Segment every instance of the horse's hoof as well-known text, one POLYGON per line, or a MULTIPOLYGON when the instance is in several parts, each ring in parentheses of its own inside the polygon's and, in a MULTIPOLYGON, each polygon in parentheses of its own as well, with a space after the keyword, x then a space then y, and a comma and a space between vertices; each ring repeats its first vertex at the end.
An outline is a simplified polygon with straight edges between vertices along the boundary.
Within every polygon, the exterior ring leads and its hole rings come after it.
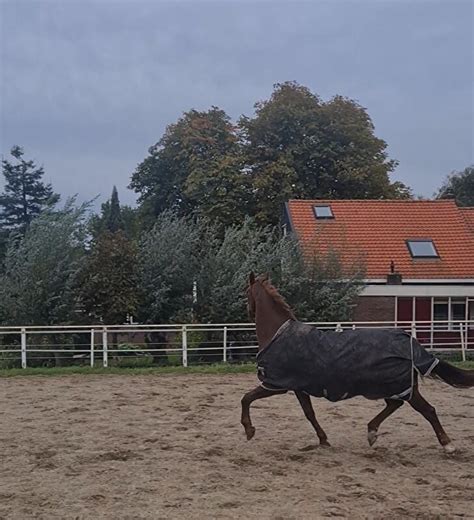
POLYGON ((251 427, 246 428, 246 432, 247 440, 250 440, 254 437, 256 429, 253 426, 251 427))
POLYGON ((331 444, 326 440, 320 442, 320 446, 327 447, 331 447, 331 444))
POLYGON ((456 452, 456 448, 455 447, 452 443, 449 443, 443 446, 443 447, 446 453, 449 454, 453 454, 456 452))
POLYGON ((368 437, 367 435, 368 441, 370 446, 373 446, 377 439, 378 435, 377 436, 377 431, 373 430, 369 430, 368 433, 368 437))

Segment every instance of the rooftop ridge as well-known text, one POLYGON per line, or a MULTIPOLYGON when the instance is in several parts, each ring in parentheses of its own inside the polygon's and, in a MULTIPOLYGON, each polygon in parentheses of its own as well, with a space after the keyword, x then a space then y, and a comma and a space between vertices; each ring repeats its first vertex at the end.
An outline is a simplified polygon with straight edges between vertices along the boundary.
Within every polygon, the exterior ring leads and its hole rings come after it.
POLYGON ((423 200, 401 199, 289 199, 288 202, 307 203, 307 204, 316 202, 339 203, 355 202, 356 203, 398 203, 411 204, 415 203, 424 204, 428 203, 445 204, 454 204, 461 209, 474 209, 474 207, 463 207, 457 206, 454 199, 443 199, 423 200))

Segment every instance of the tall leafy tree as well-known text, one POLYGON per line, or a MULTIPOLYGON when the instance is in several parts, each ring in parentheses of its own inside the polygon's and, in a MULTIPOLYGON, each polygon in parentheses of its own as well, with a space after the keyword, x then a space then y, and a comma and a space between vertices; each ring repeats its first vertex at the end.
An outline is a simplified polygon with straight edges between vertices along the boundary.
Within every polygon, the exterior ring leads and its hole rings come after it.
POLYGON ((397 162, 388 158, 385 141, 375 136, 373 124, 366 110, 352 100, 339 96, 325 102, 307 88, 294 82, 276 84, 270 99, 256 103, 254 117, 241 117, 237 125, 233 125, 226 113, 216 107, 204 112, 192 110, 186 113, 174 124, 169 126, 160 141, 149 150, 150 154, 136 169, 130 185, 140 195, 141 213, 150 228, 153 224, 155 217, 168 208, 181 215, 198 214, 223 227, 238 224, 247 216, 255 217, 260 224, 276 224, 281 217, 283 204, 289 198, 408 198, 412 196, 410 189, 401 183, 389 181, 397 162))
POLYGON ((385 141, 375 136, 372 122, 366 110, 354 101, 338 96, 327 102, 323 102, 307 88, 293 82, 275 85, 274 91, 270 99, 256 104, 254 118, 242 117, 239 122, 245 144, 246 155, 255 190, 255 214, 260 223, 277 223, 280 216, 279 208, 289 197, 306 198, 392 198, 407 197, 411 195, 409 189, 400 183, 391 183, 389 177, 396 165, 395 161, 388 159, 385 141))
POLYGON ((447 177, 437 194, 437 198, 454 198, 459 206, 474 206, 474 165, 466 167, 462 172, 453 172, 447 177))
POLYGON ((172 210, 181 215, 188 215, 194 212, 228 223, 230 214, 235 220, 244 214, 249 190, 242 169, 241 151, 236 130, 226 113, 215 106, 207 111, 192 110, 184 114, 176 123, 169 126, 158 143, 149 149, 149 155, 137 168, 132 177, 130 185, 140 196, 141 212, 145 222, 151 228, 157 215, 166 210, 172 210))
POLYGON ((25 160, 23 148, 14 145, 10 152, 14 160, 10 161, 6 159, 2 160, 2 172, 5 178, 5 191, 0 196, 0 224, 6 230, 24 232, 34 218, 39 215, 41 211, 59 202, 59 195, 54 193, 51 185, 43 182, 44 171, 43 167, 38 167, 33 160, 25 160))

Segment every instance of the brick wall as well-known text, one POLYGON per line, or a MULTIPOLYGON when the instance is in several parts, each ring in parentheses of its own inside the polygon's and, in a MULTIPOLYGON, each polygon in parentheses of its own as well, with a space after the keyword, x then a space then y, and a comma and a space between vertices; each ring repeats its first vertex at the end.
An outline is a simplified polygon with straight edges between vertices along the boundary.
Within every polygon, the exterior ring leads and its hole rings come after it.
POLYGON ((360 296, 357 300, 353 316, 353 321, 393 321, 395 318, 395 298, 391 296, 360 296))

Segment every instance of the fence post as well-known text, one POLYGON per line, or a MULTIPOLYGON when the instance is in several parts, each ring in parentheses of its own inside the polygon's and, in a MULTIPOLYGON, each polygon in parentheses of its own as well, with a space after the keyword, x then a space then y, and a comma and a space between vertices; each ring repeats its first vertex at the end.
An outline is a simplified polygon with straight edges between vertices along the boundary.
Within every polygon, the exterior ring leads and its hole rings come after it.
POLYGON ((417 338, 417 334, 416 323, 414 322, 412 322, 411 327, 411 334, 415 339, 417 338))
POLYGON ((95 362, 94 356, 95 338, 94 334, 94 330, 92 327, 91 331, 90 342, 90 366, 93 367, 95 362))
POLYGON ((223 361, 224 363, 227 362, 227 326, 224 326, 223 333, 223 361))
POLYGON ((187 347, 187 330, 186 326, 182 326, 182 363, 184 367, 188 367, 187 347))
POLYGON ((337 323, 335 331, 338 332, 342 332, 343 328, 342 330, 342 327, 340 323, 337 323))
POLYGON ((464 334, 463 329, 463 323, 460 323, 460 334, 461 346, 462 362, 466 361, 466 343, 465 343, 467 335, 467 323, 466 326, 466 335, 464 334))
POLYGON ((106 368, 108 367, 108 343, 107 328, 105 327, 104 326, 102 334, 103 352, 103 367, 106 368))
POLYGON ((27 345, 26 330, 25 328, 21 328, 21 364, 23 369, 27 368, 27 349, 26 351, 27 345))

